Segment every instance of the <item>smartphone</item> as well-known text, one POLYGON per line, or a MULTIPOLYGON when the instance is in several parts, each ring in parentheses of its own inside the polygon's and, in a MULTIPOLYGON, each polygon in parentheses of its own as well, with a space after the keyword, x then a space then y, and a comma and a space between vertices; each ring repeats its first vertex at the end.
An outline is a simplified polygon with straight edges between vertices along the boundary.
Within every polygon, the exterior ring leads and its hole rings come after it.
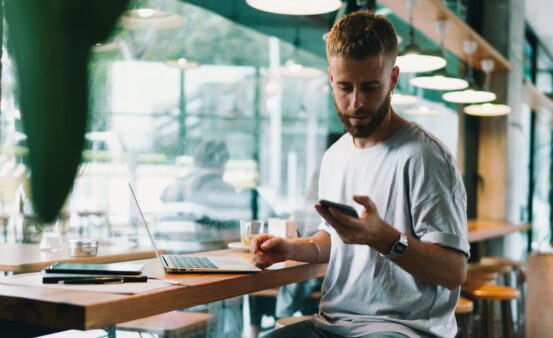
POLYGON ((130 275, 140 275, 144 266, 142 264, 122 263, 108 263, 110 264, 85 263, 57 262, 44 269, 45 273, 64 273, 87 274, 110 275, 121 275, 125 274, 130 275))
POLYGON ((322 198, 319 202, 323 208, 327 209, 328 211, 329 207, 332 207, 337 208, 339 211, 351 217, 357 218, 359 217, 355 209, 351 206, 326 200, 322 198))

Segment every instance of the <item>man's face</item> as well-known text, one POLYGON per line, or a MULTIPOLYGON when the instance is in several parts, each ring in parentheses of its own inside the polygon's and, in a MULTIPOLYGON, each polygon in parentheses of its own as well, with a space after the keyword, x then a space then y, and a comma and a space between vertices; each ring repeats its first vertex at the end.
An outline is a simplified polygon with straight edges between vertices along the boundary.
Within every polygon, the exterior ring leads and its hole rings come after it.
POLYGON ((390 111, 390 95, 397 82, 399 69, 393 66, 391 58, 381 54, 368 57, 362 60, 358 60, 336 56, 329 56, 329 69, 330 79, 334 94, 334 99, 337 112, 346 130, 355 138, 367 138, 379 127, 390 111))

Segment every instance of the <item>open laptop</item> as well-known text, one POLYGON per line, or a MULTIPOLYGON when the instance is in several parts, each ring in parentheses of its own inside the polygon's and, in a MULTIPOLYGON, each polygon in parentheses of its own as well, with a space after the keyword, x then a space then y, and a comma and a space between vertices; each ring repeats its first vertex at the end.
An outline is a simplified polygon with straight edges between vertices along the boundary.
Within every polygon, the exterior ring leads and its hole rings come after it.
POLYGON ((139 204, 133 189, 129 182, 129 187, 143 224, 157 256, 166 272, 171 273, 204 272, 202 273, 220 273, 224 272, 233 273, 247 273, 262 271, 245 260, 238 257, 201 256, 183 255, 160 255, 155 244, 154 239, 139 204))

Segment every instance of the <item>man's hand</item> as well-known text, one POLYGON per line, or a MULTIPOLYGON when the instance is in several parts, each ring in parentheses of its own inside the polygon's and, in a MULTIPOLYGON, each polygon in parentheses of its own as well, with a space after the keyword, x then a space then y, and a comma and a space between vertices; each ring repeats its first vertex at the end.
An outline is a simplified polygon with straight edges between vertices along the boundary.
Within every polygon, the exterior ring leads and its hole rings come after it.
POLYGON ((291 249, 291 243, 286 239, 268 234, 261 234, 252 239, 250 248, 253 260, 259 268, 264 268, 273 264, 287 260, 289 258, 291 249))
POLYGON ((393 242, 388 239, 392 238, 399 237, 399 232, 391 226, 387 224, 380 218, 375 204, 368 196, 360 195, 354 195, 353 198, 356 203, 363 205, 364 210, 359 218, 350 217, 344 214, 337 209, 332 207, 326 210, 319 204, 314 205, 317 211, 337 232, 344 243, 349 244, 359 244, 368 245, 381 252, 387 252, 390 248, 393 242))

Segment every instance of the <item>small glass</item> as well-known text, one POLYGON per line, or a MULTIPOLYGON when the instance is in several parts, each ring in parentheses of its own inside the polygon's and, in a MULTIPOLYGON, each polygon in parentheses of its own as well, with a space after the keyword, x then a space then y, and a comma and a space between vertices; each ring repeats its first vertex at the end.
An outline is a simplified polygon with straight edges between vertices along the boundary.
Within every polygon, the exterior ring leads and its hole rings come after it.
POLYGON ((240 220, 240 236, 242 245, 246 246, 250 246, 251 239, 264 232, 263 231, 264 222, 259 220, 240 220))
POLYGON ((42 230, 42 238, 40 244, 40 249, 43 251, 57 251, 63 249, 63 243, 60 229, 59 225, 59 221, 55 221, 54 223, 44 224, 42 230))

